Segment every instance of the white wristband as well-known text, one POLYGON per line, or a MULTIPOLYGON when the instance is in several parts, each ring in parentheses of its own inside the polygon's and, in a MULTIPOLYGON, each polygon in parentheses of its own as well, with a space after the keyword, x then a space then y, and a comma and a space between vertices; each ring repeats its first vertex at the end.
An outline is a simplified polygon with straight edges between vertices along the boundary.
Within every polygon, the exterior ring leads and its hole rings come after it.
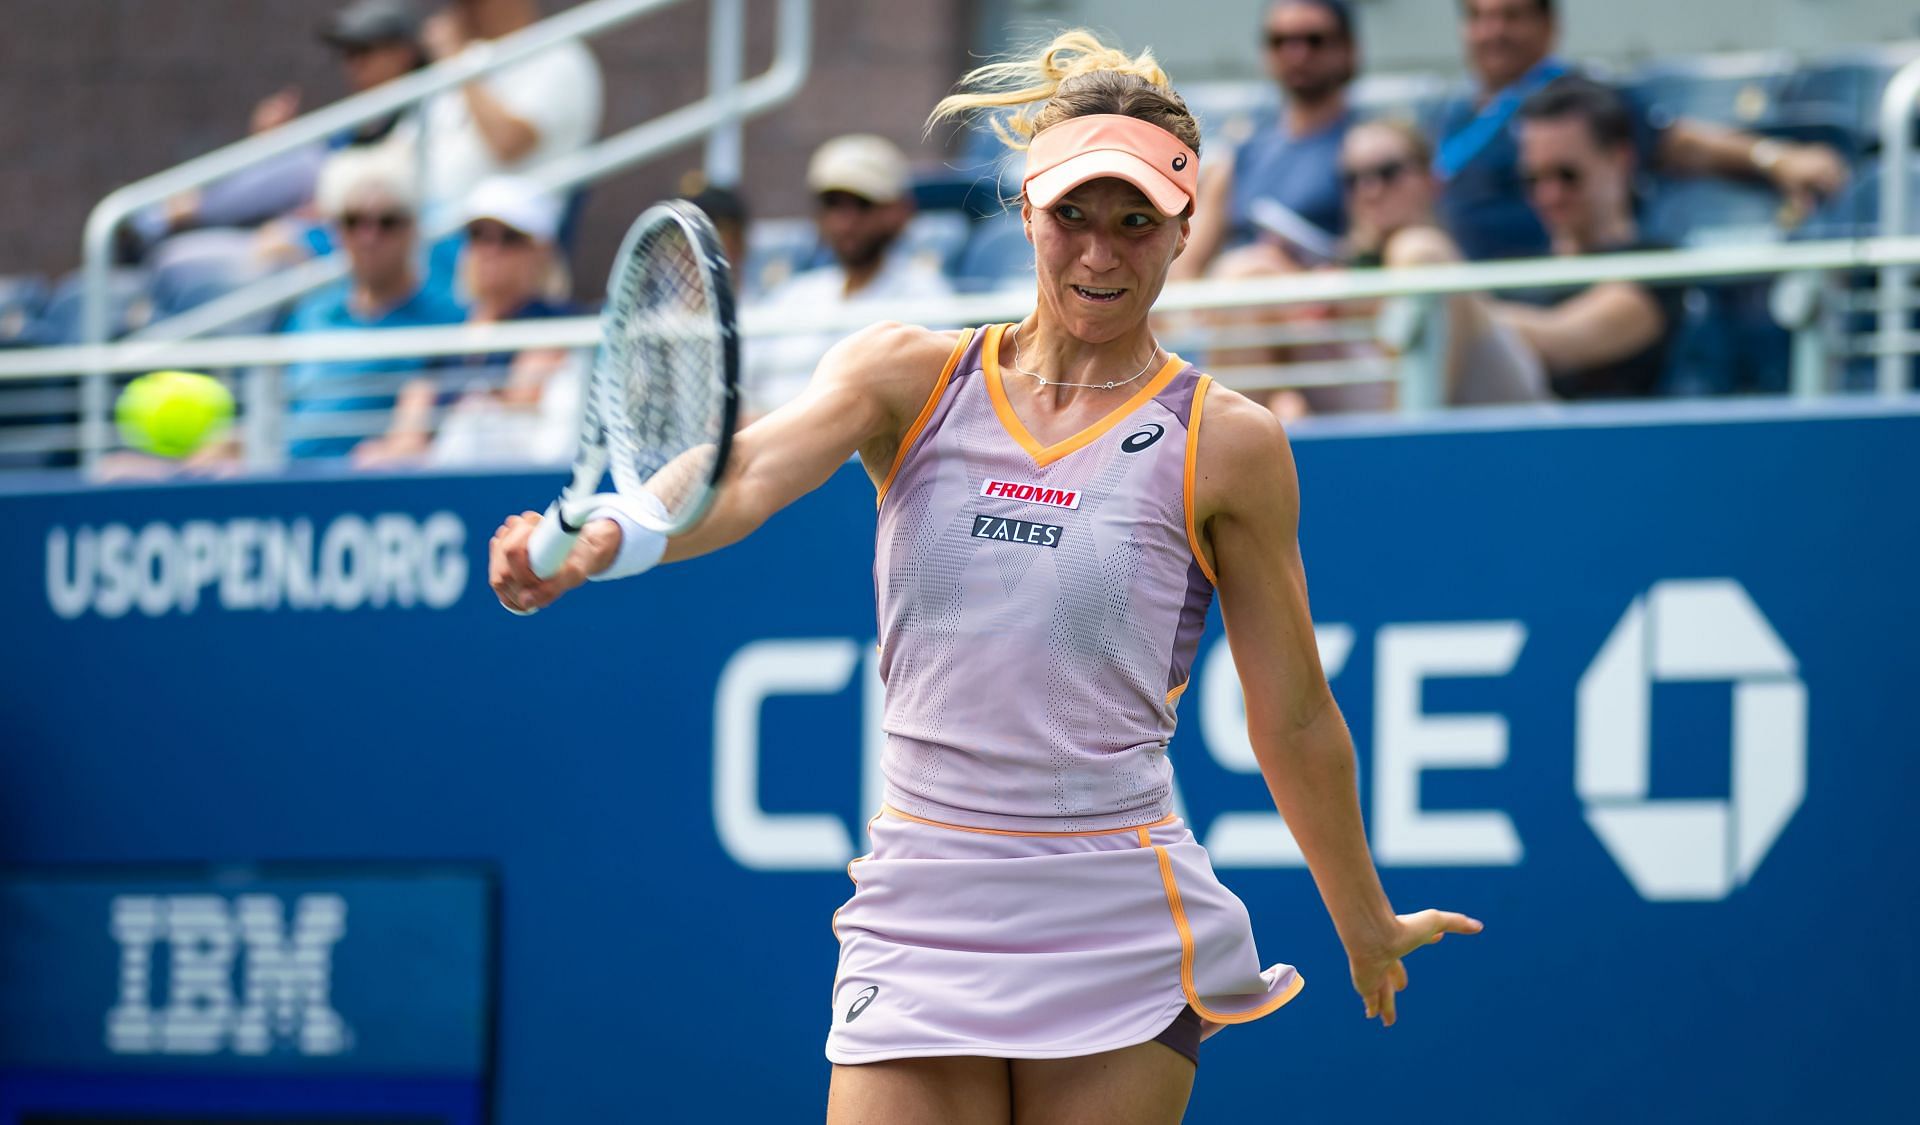
MULTIPOLYGON (((630 577, 645 572, 659 563, 666 549, 668 537, 640 523, 628 508, 642 508, 664 522, 670 515, 658 499, 648 492, 636 497, 620 496, 617 503, 609 503, 596 514, 614 520, 621 530, 621 543, 615 558, 605 570, 589 577, 591 581, 607 581, 630 577)), ((609 502, 615 497, 602 497, 609 502)))

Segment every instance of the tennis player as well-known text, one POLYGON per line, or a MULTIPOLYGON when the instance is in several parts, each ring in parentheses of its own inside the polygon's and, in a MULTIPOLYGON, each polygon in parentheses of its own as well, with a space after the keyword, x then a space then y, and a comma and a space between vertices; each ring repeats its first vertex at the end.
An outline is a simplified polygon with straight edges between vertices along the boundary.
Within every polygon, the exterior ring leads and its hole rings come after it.
POLYGON ((1026 154, 1022 215, 1035 252, 1037 310, 1021 323, 954 332, 885 323, 854 334, 824 357, 805 395, 742 432, 729 476, 704 522, 670 541, 624 518, 592 522, 558 574, 538 580, 525 555, 536 513, 510 517, 492 538, 490 582, 508 607, 541 608, 589 578, 619 577, 728 546, 825 480, 857 450, 878 492, 876 581, 886 697, 886 804, 870 824, 872 851, 849 866, 856 892, 834 917, 842 954, 831 1000, 829 1123, 1161 1123, 1178 1121, 1190 1096, 1201 1038, 1281 1008, 1304 984, 1291 965, 1261 966, 1245 906, 1217 880, 1204 850, 1172 810, 1168 739, 1216 588, 1244 689, 1251 742, 1343 943, 1368 1016, 1392 1025, 1408 952, 1481 923, 1444 911, 1395 915, 1373 868, 1358 807, 1352 744, 1319 662, 1296 534, 1299 499, 1292 454, 1275 417, 1160 347, 1148 315, 1187 237, 1198 175, 1199 127, 1150 54, 1132 57, 1071 31, 1031 58, 971 72, 933 119, 1005 107, 1002 136, 1026 154))

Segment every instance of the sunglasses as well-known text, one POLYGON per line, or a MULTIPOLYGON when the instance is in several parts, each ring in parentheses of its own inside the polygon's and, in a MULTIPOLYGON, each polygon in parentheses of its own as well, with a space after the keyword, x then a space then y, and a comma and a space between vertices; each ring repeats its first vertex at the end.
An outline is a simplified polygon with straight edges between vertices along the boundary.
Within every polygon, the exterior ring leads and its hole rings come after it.
POLYGON ((1579 168, 1568 165, 1550 165, 1522 171, 1522 179, 1526 190, 1531 193, 1538 190, 1543 183, 1552 182, 1566 189, 1577 189, 1582 185, 1584 174, 1579 168))
POLYGON ((1333 41, 1333 36, 1326 32, 1315 31, 1303 33, 1268 32, 1264 39, 1269 50, 1279 51, 1293 45, 1303 46, 1310 51, 1319 51, 1333 41))
POLYGON ((848 208, 864 213, 870 212, 877 206, 875 202, 864 197, 846 191, 828 191, 818 195, 818 206, 823 211, 831 211, 848 208))
POLYGON ((1391 187, 1398 179, 1409 171, 1409 164, 1403 160, 1391 160, 1371 167, 1342 169, 1339 175, 1340 182, 1344 191, 1350 194, 1366 184, 1377 183, 1383 188, 1391 187))
POLYGON ((480 245, 495 245, 505 248, 517 248, 531 244, 531 236, 526 233, 496 222, 476 222, 466 227, 466 237, 471 244, 480 245))
POLYGON ((341 216, 339 222, 343 230, 351 232, 363 229, 370 229, 385 233, 394 233, 411 225, 412 217, 406 213, 394 212, 377 213, 347 212, 341 216))

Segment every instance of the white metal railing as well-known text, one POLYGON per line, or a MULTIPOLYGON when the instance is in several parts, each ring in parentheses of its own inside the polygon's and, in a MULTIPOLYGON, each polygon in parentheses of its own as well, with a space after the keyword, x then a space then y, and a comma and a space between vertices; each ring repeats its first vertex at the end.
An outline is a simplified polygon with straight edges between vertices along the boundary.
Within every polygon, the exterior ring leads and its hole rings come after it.
MULTIPOLYGON (((1814 395, 1832 389, 1831 367, 1849 347, 1835 341, 1832 323, 1850 310, 1831 285, 1834 274, 1920 265, 1920 237, 1881 238, 1440 266, 1390 271, 1329 271, 1258 279, 1193 282, 1168 286, 1156 308, 1172 320, 1172 331, 1212 348, 1282 343, 1335 343, 1360 339, 1349 319, 1310 327, 1213 324, 1185 314, 1302 304, 1382 301, 1402 313, 1401 348, 1380 350, 1361 361, 1276 366, 1256 363, 1225 374, 1228 385, 1268 387, 1395 381, 1399 410, 1416 413, 1439 405, 1446 353, 1444 299, 1454 294, 1580 286, 1613 281, 1671 283, 1776 276, 1774 313, 1793 333, 1793 386, 1797 394, 1814 395)), ((0 352, 0 393, 9 381, 95 373, 105 384, 107 373, 169 368, 262 370, 297 363, 589 348, 598 342, 598 318, 581 317, 444 328, 393 329, 176 341, 139 341, 0 352)), ((1032 308, 1032 292, 1025 289, 852 309, 787 311, 747 307, 741 331, 749 339, 848 332, 880 319, 951 325, 1019 318, 1032 308)), ((1908 363, 1908 333, 1882 327, 1855 354, 1891 355, 1908 363)), ((247 413, 273 409, 279 398, 251 382, 241 394, 247 413)), ((74 428, 35 426, 30 444, 47 449, 74 428)), ((31 400, 35 409, 60 405, 57 387, 31 400)), ((30 437, 18 425, 0 428, 18 438, 30 437)), ((1902 384, 1881 391, 1900 394, 1902 384)))
MULTIPOLYGON (((1882 96, 1880 119, 1881 143, 1881 189, 1878 233, 1884 237, 1901 237, 1912 233, 1909 199, 1916 108, 1920 108, 1920 58, 1903 66, 1892 78, 1882 96)), ((1902 356, 1907 335, 1907 307, 1913 272, 1905 262, 1884 266, 1879 277, 1879 328, 1884 337, 1899 344, 1880 355, 1877 368, 1878 386, 1883 393, 1894 394, 1908 381, 1907 366, 1902 356)))
MULTIPOLYGON (((682 0, 591 0, 516 33, 311 113, 270 132, 251 137, 110 193, 90 213, 83 238, 82 340, 97 345, 108 337, 108 281, 113 233, 140 209, 414 104, 559 45, 601 33, 682 0)), ((709 95, 701 100, 528 171, 527 178, 541 189, 558 192, 594 181, 703 136, 710 137, 709 154, 721 153, 737 172, 738 123, 789 100, 806 79, 811 51, 811 0, 778 0, 775 56, 767 70, 745 82, 739 80, 744 44, 743 0, 712 0, 709 95)), ((150 339, 182 339, 208 332, 282 303, 345 275, 343 256, 337 254, 301 264, 183 314, 148 326, 136 335, 150 339)), ((92 376, 82 384, 82 453, 90 459, 108 447, 105 370, 87 369, 92 376)), ((421 235, 432 240, 458 227, 456 215, 427 216, 421 235)))

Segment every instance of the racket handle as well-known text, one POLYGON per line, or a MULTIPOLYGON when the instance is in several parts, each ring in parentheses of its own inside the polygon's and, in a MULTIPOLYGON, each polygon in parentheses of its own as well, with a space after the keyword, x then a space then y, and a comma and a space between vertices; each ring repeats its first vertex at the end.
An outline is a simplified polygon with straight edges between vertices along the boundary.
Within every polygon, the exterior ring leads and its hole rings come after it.
POLYGON ((540 523, 536 525, 528 544, 529 558, 534 574, 543 579, 550 578, 561 569, 578 537, 578 532, 566 532, 559 517, 559 505, 557 500, 547 511, 540 523))

